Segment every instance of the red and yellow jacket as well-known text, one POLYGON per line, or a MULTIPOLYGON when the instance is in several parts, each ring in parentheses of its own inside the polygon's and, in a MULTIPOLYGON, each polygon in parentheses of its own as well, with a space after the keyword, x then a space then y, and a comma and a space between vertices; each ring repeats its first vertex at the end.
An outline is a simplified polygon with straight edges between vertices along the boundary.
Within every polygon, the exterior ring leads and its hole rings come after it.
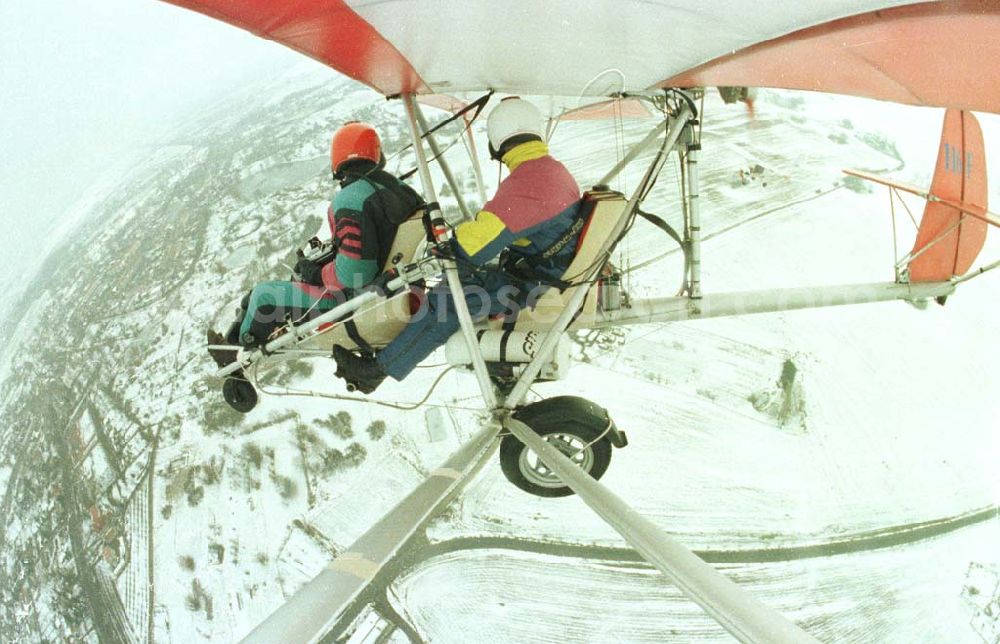
MULTIPOLYGON (((566 168, 549 154, 547 145, 540 141, 531 141, 514 147, 504 155, 503 160, 510 170, 509 176, 502 181, 495 195, 477 214, 475 220, 459 224, 455 230, 455 245, 460 258, 481 266, 506 248, 510 248, 510 253, 529 257, 543 252, 559 240, 575 221, 581 197, 578 185, 566 168)), ((576 240, 558 253, 556 260, 571 258, 575 250, 576 240)))

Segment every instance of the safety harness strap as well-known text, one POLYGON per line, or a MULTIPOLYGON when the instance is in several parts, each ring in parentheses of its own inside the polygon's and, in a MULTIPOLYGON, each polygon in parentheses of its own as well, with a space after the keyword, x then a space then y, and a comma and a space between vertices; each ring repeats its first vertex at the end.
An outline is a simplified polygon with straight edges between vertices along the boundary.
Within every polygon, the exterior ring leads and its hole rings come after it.
POLYGON ((345 329, 349 337, 358 347, 364 354, 371 355, 375 355, 375 350, 361 335, 356 323, 353 319, 349 319, 344 322, 345 329))
MULTIPOLYGON (((449 117, 440 122, 421 135, 421 139, 425 138, 474 109, 476 111, 466 125, 466 130, 479 117, 484 107, 492 96, 495 91, 491 90, 489 92, 462 108, 449 117)), ((400 180, 405 180, 414 175, 420 168, 415 167, 399 176, 400 180)), ((396 155, 400 154, 413 146, 411 142, 398 151, 396 155)), ((428 161, 429 163, 437 160, 438 156, 435 156, 428 161)))
POLYGON ((637 214, 650 223, 664 231, 680 245, 684 248, 684 243, 681 237, 665 220, 654 214, 646 212, 640 209, 637 209, 637 214))
MULTIPOLYGON (((593 212, 593 208, 588 208, 586 202, 580 202, 570 226, 551 244, 539 252, 532 255, 517 256, 509 252, 501 260, 501 266, 505 272, 516 278, 531 281, 535 281, 550 285, 562 291, 573 285, 568 282, 554 277, 546 270, 566 269, 560 266, 556 259, 560 252, 579 240, 580 236, 593 212)), ((572 261, 572 254, 568 260, 572 261)))

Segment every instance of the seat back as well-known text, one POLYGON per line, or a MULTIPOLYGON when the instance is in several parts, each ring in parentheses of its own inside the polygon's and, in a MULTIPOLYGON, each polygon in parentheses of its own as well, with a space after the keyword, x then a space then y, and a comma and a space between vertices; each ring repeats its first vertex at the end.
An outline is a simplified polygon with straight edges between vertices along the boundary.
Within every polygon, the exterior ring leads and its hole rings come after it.
POLYGON ((425 232, 422 219, 423 210, 421 210, 399 225, 393 243, 390 248, 385 265, 382 268, 382 272, 386 272, 398 264, 406 264, 418 259, 418 252, 425 237, 425 232))
MULTIPOLYGON (((378 348, 386 345, 404 329, 411 315, 411 292, 405 292, 385 300, 379 301, 354 313, 351 319, 361 337, 372 346, 378 348)), ((382 268, 383 273, 400 264, 406 264, 418 259, 425 236, 422 218, 423 211, 421 210, 399 225, 385 264, 382 268)), ((331 352, 334 345, 340 345, 350 349, 359 348, 348 332, 346 324, 337 324, 302 344, 303 348, 327 350, 331 352)))
MULTIPOLYGON (((627 203, 625 197, 616 191, 586 192, 585 201, 592 205, 592 211, 578 241, 574 258, 562 276, 563 281, 574 282, 589 279, 602 268, 594 265, 603 261, 599 256, 601 248, 613 231, 627 203)), ((595 318, 598 301, 598 285, 595 283, 567 289, 561 292, 555 288, 548 289, 539 299, 534 308, 521 310, 513 327, 518 330, 543 330, 549 328, 568 304, 575 288, 589 288, 588 293, 580 311, 570 328, 584 327, 595 318)), ((503 325, 501 321, 491 321, 490 326, 498 328, 503 325)))

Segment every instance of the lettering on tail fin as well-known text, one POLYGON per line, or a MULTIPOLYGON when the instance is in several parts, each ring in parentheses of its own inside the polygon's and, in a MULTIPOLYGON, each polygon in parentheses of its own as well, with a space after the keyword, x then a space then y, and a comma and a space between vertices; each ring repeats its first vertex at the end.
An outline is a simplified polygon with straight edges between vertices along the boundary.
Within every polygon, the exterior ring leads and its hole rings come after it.
POLYGON ((929 196, 911 255, 915 258, 909 264, 910 282, 927 282, 944 281, 967 272, 985 243, 987 225, 985 221, 965 214, 958 208, 940 201, 948 201, 966 208, 987 210, 987 182, 984 145, 981 129, 974 115, 970 112, 948 109, 945 115, 939 152, 929 196))
POLYGON ((944 145, 945 161, 944 166, 947 171, 958 174, 963 174, 967 177, 971 177, 974 157, 974 153, 970 151, 965 153, 965 157, 963 161, 961 150, 946 142, 944 145))

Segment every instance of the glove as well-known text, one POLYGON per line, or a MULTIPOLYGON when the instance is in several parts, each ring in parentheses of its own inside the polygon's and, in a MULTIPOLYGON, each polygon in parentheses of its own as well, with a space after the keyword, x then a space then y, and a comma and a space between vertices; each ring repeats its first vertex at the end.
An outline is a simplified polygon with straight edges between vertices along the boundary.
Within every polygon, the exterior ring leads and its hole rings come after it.
POLYGON ((301 282, 316 286, 323 286, 322 273, 322 266, 313 261, 303 257, 298 260, 293 271, 299 276, 301 282))

